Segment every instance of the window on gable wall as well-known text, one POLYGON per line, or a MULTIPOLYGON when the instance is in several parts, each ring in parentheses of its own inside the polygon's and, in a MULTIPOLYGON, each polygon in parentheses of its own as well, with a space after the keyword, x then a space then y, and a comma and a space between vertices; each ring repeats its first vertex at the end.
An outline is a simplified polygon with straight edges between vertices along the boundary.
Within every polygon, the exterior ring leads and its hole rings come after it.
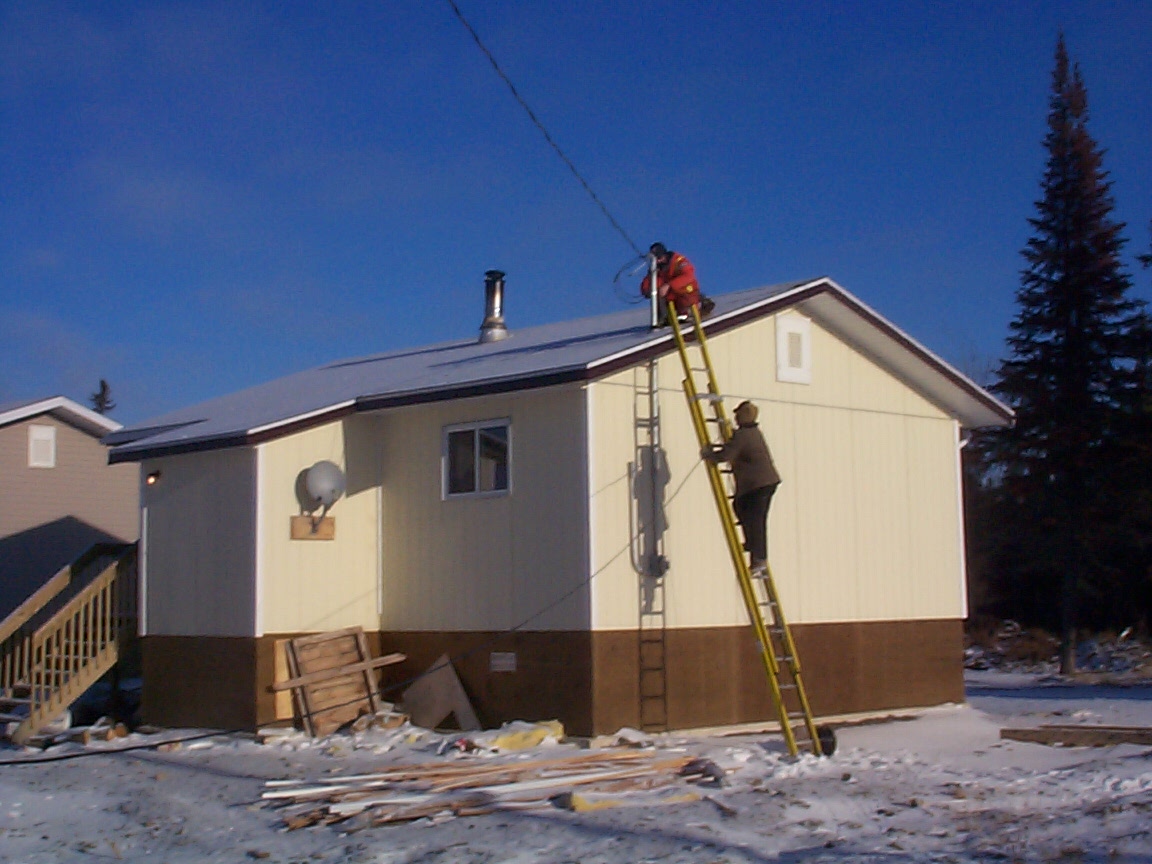
POLYGON ((782 382, 810 384, 812 376, 811 367, 811 331, 810 320, 794 312, 786 312, 776 316, 777 380, 782 382))
POLYGON ((506 419, 448 426, 444 430, 443 455, 443 483, 444 497, 475 496, 506 494, 510 487, 510 422, 506 419))
POLYGON ((39 425, 28 425, 29 436, 28 465, 33 468, 54 468, 56 464, 56 427, 39 425))

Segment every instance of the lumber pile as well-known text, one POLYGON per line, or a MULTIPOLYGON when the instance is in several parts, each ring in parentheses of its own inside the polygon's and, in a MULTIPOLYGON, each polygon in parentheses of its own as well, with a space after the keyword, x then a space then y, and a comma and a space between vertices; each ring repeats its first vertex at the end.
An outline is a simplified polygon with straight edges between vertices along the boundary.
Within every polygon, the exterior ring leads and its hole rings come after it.
POLYGON ((283 821, 288 830, 339 823, 348 832, 378 825, 427 818, 438 820, 455 816, 471 816, 509 810, 525 810, 561 807, 579 812, 629 804, 678 803, 702 798, 689 784, 693 782, 715 783, 716 765, 689 755, 624 750, 620 751, 584 751, 575 755, 539 760, 473 760, 449 763, 433 762, 395 766, 378 773, 326 778, 317 782, 291 779, 267 781, 262 798, 283 809, 283 821))
POLYGON ((1005 739, 1044 744, 1049 746, 1094 747, 1112 746, 1120 744, 1152 745, 1152 727, 1144 727, 1052 724, 1031 728, 1001 728, 1000 737, 1005 739))

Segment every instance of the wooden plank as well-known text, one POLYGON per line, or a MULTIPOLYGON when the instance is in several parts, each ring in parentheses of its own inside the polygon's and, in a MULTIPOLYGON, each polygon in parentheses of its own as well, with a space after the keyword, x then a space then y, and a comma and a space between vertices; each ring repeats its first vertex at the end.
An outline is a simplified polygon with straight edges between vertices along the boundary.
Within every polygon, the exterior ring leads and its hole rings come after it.
MULTIPOLYGON (((315 734, 308 702, 306 689, 301 687, 291 689, 304 730, 311 736, 315 734)), ((286 657, 288 662, 289 674, 293 677, 298 677, 302 674, 296 653, 296 639, 288 640, 286 648, 286 657)))
POLYGON ((286 690, 360 672, 367 671, 402 662, 406 659, 406 654, 394 653, 388 655, 331 669, 324 669, 293 678, 274 682, 271 686, 272 691, 286 690))
POLYGON ((352 636, 359 630, 363 629, 358 626, 351 626, 346 628, 294 637, 292 641, 298 648, 305 648, 318 643, 328 642, 343 636, 352 636))
MULTIPOLYGON (((364 670, 363 677, 367 690, 370 714, 374 715, 379 712, 381 706, 378 699, 378 682, 372 670, 364 670)), ((356 632, 355 637, 363 660, 367 661, 370 657, 366 636, 362 629, 356 632)))
POLYGON ((1152 727, 1088 726, 1051 725, 1031 728, 1005 728, 1000 730, 1000 737, 1004 739, 1043 744, 1050 746, 1101 747, 1123 744, 1152 745, 1152 727))
POLYGON ((403 661, 404 655, 391 655, 374 659, 370 657, 366 636, 360 626, 319 634, 313 634, 289 640, 285 651, 290 663, 288 680, 274 681, 271 688, 276 692, 289 688, 295 695, 305 730, 312 736, 325 735, 364 715, 376 715, 380 708, 375 670, 383 666, 403 661))
POLYGON ((289 688, 277 688, 276 684, 281 683, 289 678, 288 663, 286 653, 288 639, 279 639, 274 642, 273 656, 274 660, 274 681, 272 687, 275 694, 274 701, 274 716, 276 720, 288 720, 294 718, 293 697, 289 688))
POLYGON ((427 728, 434 728, 453 713, 461 729, 467 731, 482 728, 459 679, 447 655, 441 655, 423 675, 403 693, 403 706, 415 725, 427 728))
POLYGON ((312 517, 304 515, 291 516, 290 527, 290 539, 295 540, 335 540, 335 522, 334 517, 328 516, 314 522, 312 517))
POLYGON ((297 653, 300 658, 308 662, 317 661, 355 661, 359 656, 360 652, 359 645, 352 637, 339 637, 339 638, 305 646, 297 646, 297 653))

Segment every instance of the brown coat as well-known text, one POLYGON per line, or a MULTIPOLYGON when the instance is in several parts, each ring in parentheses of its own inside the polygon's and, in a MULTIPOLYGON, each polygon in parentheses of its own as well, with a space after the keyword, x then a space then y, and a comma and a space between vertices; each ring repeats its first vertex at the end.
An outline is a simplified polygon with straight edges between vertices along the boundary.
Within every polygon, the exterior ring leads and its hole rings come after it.
POLYGON ((775 467, 766 442, 756 423, 739 426, 727 443, 718 447, 709 457, 714 461, 725 461, 731 464, 736 486, 735 494, 739 496, 758 489, 779 484, 781 479, 775 467))

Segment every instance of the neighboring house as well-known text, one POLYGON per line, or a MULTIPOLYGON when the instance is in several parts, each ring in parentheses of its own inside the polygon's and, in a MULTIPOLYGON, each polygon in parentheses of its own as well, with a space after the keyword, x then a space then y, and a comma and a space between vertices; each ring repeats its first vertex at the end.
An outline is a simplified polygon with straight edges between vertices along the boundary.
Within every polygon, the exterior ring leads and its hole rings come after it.
POLYGON ((100 442, 102 437, 121 428, 120 424, 62 396, 43 399, 0 404, 0 619, 7 614, 65 565, 95 542, 129 542, 137 540, 139 513, 138 472, 132 466, 108 465, 108 448, 100 442))
MULTIPOLYGON (((659 636, 668 728, 753 722, 775 716, 680 386, 682 374, 670 331, 649 329, 647 308, 509 332, 501 341, 468 340, 336 362, 169 414, 109 436, 114 463, 142 463, 144 718, 161 724, 255 727, 278 717, 271 692, 277 639, 360 624, 381 650, 405 652, 410 660, 388 670, 392 684, 408 680, 448 652, 483 721, 559 718, 573 734, 606 733, 641 723, 641 650, 659 636), (300 489, 305 470, 324 459, 346 471, 347 493, 331 510, 336 532, 332 540, 293 539, 292 523, 306 508, 300 489), (652 472, 647 414, 653 370, 658 378, 661 456, 652 472), (659 585, 639 571, 658 530, 670 568, 659 585), (664 510, 654 520, 645 514, 654 481, 664 510)), ((743 398, 755 401, 784 482, 773 501, 769 555, 798 645, 814 710, 822 716, 962 701, 962 621, 966 616, 960 457, 966 429, 1011 423, 1010 410, 827 278, 719 295, 707 325, 711 355, 730 408, 743 398)))

